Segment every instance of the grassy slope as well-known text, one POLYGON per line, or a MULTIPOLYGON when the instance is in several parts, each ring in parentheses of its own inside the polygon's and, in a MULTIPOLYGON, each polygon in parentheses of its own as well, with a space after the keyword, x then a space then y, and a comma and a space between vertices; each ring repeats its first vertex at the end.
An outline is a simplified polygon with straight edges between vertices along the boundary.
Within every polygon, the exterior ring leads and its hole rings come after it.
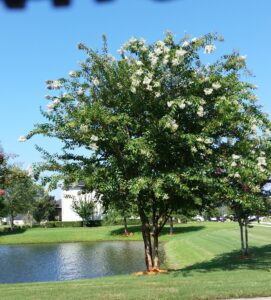
MULTIPOLYGON (((17 299, 68 299, 146 299, 213 299, 246 296, 271 296, 271 227, 256 227, 250 230, 250 236, 253 255, 250 259, 241 259, 239 253, 239 240, 237 224, 221 224, 217 223, 209 224, 205 223, 198 225, 194 224, 182 225, 176 229, 177 233, 172 237, 165 234, 160 238, 167 242, 165 246, 168 267, 176 269, 168 274, 138 277, 130 275, 87 280, 63 282, 7 285, 0 285, 0 292, 1 298, 6 300, 17 299)), ((103 227, 105 228, 75 229, 71 228, 57 229, 36 229, 27 231, 21 234, 0 237, 1 243, 7 242, 36 241, 42 239, 47 242, 52 241, 59 241, 60 237, 65 241, 72 240, 119 239, 117 227, 103 227)), ((132 239, 140 239, 140 234, 136 233, 132 239)))

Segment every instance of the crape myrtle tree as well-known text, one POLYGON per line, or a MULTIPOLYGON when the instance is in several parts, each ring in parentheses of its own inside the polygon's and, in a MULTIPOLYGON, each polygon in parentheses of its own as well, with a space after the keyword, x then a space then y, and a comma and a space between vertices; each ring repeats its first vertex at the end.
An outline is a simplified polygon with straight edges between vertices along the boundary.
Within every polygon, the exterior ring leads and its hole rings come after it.
POLYGON ((88 221, 89 221, 93 218, 95 207, 94 199, 93 199, 92 195, 84 194, 80 196, 79 195, 79 199, 74 199, 71 206, 73 210, 78 216, 82 218, 84 227, 87 226, 88 221))
POLYGON ((268 126, 268 122, 263 114, 259 111, 252 119, 252 126, 248 126, 244 120, 240 125, 240 132, 234 140, 230 139, 224 140, 220 148, 220 153, 217 157, 217 163, 218 167, 215 170, 215 176, 218 178, 215 185, 216 189, 213 194, 217 201, 221 204, 227 205, 233 212, 240 228, 241 251, 243 256, 249 255, 248 238, 248 227, 250 220, 250 216, 255 215, 264 215, 270 210, 270 204, 267 198, 262 191, 262 187, 270 175, 270 134, 268 126))
POLYGON ((204 196, 202 191, 206 191, 214 185, 214 166, 218 168, 217 159, 225 140, 240 138, 245 127, 250 128, 261 119, 263 128, 268 122, 255 103, 254 86, 250 83, 242 81, 241 77, 246 71, 245 57, 236 52, 218 58, 211 63, 205 64, 202 56, 212 54, 216 49, 216 43, 224 39, 213 33, 197 38, 190 39, 186 37, 177 42, 171 33, 167 33, 164 39, 150 44, 143 39, 132 38, 119 49, 120 57, 115 59, 108 51, 106 41, 101 53, 93 50, 82 44, 77 47, 86 53, 86 59, 80 66, 79 71, 71 71, 68 78, 47 81, 48 88, 52 92, 45 97, 50 101, 48 108, 42 115, 49 121, 38 125, 26 136, 21 137, 22 142, 37 134, 57 138, 63 142, 63 152, 51 155, 43 150, 46 162, 38 169, 55 171, 57 179, 62 177, 67 182, 83 179, 90 190, 94 189, 105 205, 116 200, 116 196, 121 190, 125 196, 122 201, 136 206, 142 225, 142 232, 147 270, 159 269, 158 246, 158 239, 162 229, 171 214, 178 209, 199 206, 213 199, 210 195, 204 196), (85 149, 79 156, 77 148, 85 149))

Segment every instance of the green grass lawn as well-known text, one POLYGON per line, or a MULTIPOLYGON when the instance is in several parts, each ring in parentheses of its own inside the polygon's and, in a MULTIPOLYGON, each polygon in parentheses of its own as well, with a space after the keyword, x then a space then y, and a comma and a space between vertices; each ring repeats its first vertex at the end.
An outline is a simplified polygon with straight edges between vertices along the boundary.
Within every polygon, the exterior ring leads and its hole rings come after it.
MULTIPOLYGON (((16 299, 80 299, 145 299, 213 299, 237 297, 271 296, 271 228, 258 226, 251 229, 249 234, 251 249, 251 256, 248 260, 240 258, 238 227, 236 223, 193 223, 176 227, 176 235, 169 236, 165 230, 160 239, 164 242, 166 257, 166 267, 173 270, 167 274, 138 277, 134 275, 118 276, 88 280, 42 283, 0 285, 0 298, 5 300, 16 299)), ((0 235, 0 243, 17 243, 85 241, 127 239, 118 235, 121 230, 119 226, 113 227, 33 229, 21 233, 10 235, 0 235)), ((135 233, 133 237, 127 238, 132 240, 142 239, 137 227, 131 227, 135 233)))

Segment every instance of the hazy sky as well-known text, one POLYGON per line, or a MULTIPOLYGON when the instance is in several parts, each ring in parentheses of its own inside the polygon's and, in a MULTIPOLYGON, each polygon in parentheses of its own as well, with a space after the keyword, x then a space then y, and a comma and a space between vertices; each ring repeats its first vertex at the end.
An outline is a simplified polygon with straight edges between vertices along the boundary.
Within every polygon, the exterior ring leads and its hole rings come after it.
POLYGON ((249 67, 255 75, 253 82, 259 86, 258 94, 266 111, 271 111, 270 97, 271 93, 270 75, 271 71, 271 0, 181 0, 163 1, 141 0, 118 0, 105 4, 97 4, 91 0, 73 0, 73 5, 64 9, 53 9, 49 0, 33 0, 28 2, 28 8, 20 11, 6 10, 1 1, 0 6, 0 141, 6 152, 19 154, 17 161, 25 162, 25 168, 29 163, 40 161, 40 154, 34 149, 34 144, 39 144, 51 152, 58 151, 58 143, 42 137, 35 137, 24 143, 18 143, 18 136, 26 134, 33 128, 33 124, 43 121, 39 110, 40 106, 45 108, 49 101, 44 99, 44 95, 48 93, 45 87, 45 80, 67 76, 68 72, 77 68, 78 64, 85 57, 77 49, 77 42, 83 42, 94 48, 99 48, 101 44, 101 36, 104 32, 108 38, 110 52, 117 55, 116 50, 127 40, 132 36, 146 38, 149 42, 163 38, 163 33, 167 30, 171 30, 179 40, 186 32, 193 37, 210 32, 217 32, 225 37, 225 42, 218 45, 221 53, 229 52, 234 49, 239 49, 242 55, 247 55, 247 62, 249 67))

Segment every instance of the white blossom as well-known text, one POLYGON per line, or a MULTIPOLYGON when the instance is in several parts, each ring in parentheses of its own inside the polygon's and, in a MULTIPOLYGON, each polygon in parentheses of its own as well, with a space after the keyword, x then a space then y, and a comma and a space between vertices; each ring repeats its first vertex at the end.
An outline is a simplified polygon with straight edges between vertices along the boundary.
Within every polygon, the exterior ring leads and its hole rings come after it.
POLYGON ((178 103, 178 107, 181 109, 183 109, 187 106, 186 105, 184 101, 180 101, 182 102, 178 103))
POLYGON ((144 73, 142 69, 138 69, 135 73, 136 75, 140 76, 144 73))
POLYGON ((88 132, 88 128, 89 129, 87 125, 81 125, 80 127, 80 131, 84 133, 88 132))
POLYGON ((135 37, 131 37, 129 41, 130 44, 132 44, 138 41, 137 40, 135 37))
POLYGON ((96 77, 95 78, 94 77, 92 81, 95 86, 98 86, 100 82, 99 81, 96 77))
POLYGON ((179 63, 179 60, 176 58, 172 60, 172 65, 175 66, 179 65, 180 61, 179 63))
POLYGON ((195 42, 199 39, 196 37, 195 37, 191 39, 191 42, 195 42))
POLYGON ((73 71, 70 71, 69 74, 70 77, 76 77, 77 76, 77 72, 73 71))
POLYGON ((239 173, 237 172, 236 172, 233 177, 236 178, 240 178, 241 177, 239 173))
POLYGON ((143 64, 143 62, 139 60, 136 60, 136 65, 138 66, 142 66, 143 64))
POLYGON ((258 157, 257 160, 258 161, 257 165, 260 166, 266 166, 267 165, 266 161, 266 157, 258 157))
POLYGON ((163 64, 166 64, 164 65, 168 64, 169 60, 169 55, 166 55, 163 60, 163 64))
POLYGON ((206 45, 204 51, 205 54, 209 54, 213 53, 216 49, 216 46, 213 44, 209 44, 211 45, 206 45))
POLYGON ((159 55, 163 53, 163 50, 160 48, 155 48, 154 53, 159 56, 159 55))
POLYGON ((152 91, 153 90, 152 86, 148 85, 146 87, 147 90, 152 91))
POLYGON ((136 92, 136 87, 135 86, 131 86, 130 91, 135 94, 136 92))
POLYGON ((256 124, 253 124, 251 128, 254 133, 258 132, 257 131, 257 127, 258 128, 256 124))
POLYGON ((125 49, 122 47, 118 49, 117 52, 122 55, 125 53, 125 49))
POLYGON ((100 139, 95 135, 92 135, 91 138, 92 141, 96 142, 100 139))
POLYGON ((189 46, 189 42, 188 41, 184 41, 182 45, 182 47, 186 47, 189 46))
POLYGON ((237 165, 237 164, 234 160, 231 164, 232 167, 236 167, 237 165))
POLYGON ((54 111, 55 106, 54 103, 51 103, 47 105, 47 112, 50 113, 53 111, 54 111))
POLYGON ((78 95, 80 96, 84 94, 84 90, 80 87, 77 92, 78 95))
POLYGON ((158 81, 157 81, 153 83, 153 87, 160 87, 161 85, 162 84, 158 81))
POLYGON ((164 47, 163 50, 164 53, 167 54, 170 52, 170 48, 168 47, 164 47))
POLYGON ((55 80, 54 82, 53 80, 52 86, 54 89, 58 89, 61 88, 61 82, 59 80, 55 80))
POLYGON ((188 52, 182 49, 178 49, 177 51, 176 49, 176 55, 180 57, 182 57, 188 52))
POLYGON ((241 156, 240 155, 232 154, 232 158, 233 160, 237 160, 241 158, 241 156))
POLYGON ((146 76, 145 75, 143 82, 143 84, 148 85, 149 85, 152 79, 146 76))
POLYGON ((32 165, 30 164, 29 166, 28 164, 27 171, 28 176, 32 177, 33 175, 34 174, 32 165))
POLYGON ((204 91, 205 95, 209 95, 212 94, 213 90, 212 88, 205 88, 204 91))
POLYGON ((93 150, 95 151, 98 150, 98 145, 97 147, 96 143, 92 143, 88 145, 90 146, 89 147, 93 150))
POLYGON ((132 86, 134 87, 138 87, 140 84, 140 80, 136 79, 137 78, 132 78, 132 86))
POLYGON ((191 150, 194 154, 195 153, 198 151, 196 147, 192 147, 191 150))
POLYGON ((161 93, 160 92, 156 92, 155 94, 155 98, 157 98, 161 96, 161 93))
POLYGON ((203 117, 205 114, 204 109, 201 105, 198 109, 197 114, 199 117, 203 117))
POLYGON ((60 103, 60 99, 57 97, 55 97, 53 101, 53 103, 55 106, 59 104, 60 103))
POLYGON ((216 90, 220 88, 221 88, 221 84, 218 82, 212 84, 212 88, 216 90))
POLYGON ((239 55, 239 59, 242 61, 245 61, 247 57, 246 55, 242 55, 240 57, 239 55))
POLYGON ((24 142, 28 139, 24 136, 20 136, 18 139, 19 142, 24 142))
POLYGON ((165 42, 160 40, 156 42, 156 45, 162 47, 166 46, 165 45, 165 42))
POLYGON ((174 101, 168 101, 167 104, 168 107, 170 108, 174 103, 174 101))

